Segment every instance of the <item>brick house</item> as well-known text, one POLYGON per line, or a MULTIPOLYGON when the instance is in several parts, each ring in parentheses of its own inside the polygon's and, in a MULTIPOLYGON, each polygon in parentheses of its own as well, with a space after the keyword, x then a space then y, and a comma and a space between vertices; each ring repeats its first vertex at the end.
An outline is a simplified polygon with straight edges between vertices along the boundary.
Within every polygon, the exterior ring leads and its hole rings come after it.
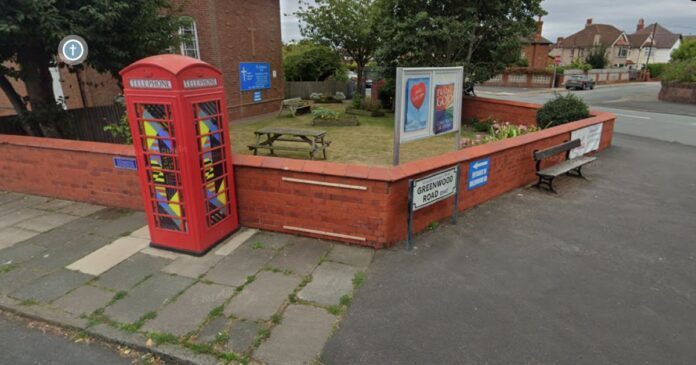
MULTIPOLYGON (((187 22, 180 30, 181 34, 187 35, 186 39, 174 52, 201 59, 219 68, 223 74, 230 119, 238 119, 277 111, 284 96, 284 80, 282 62, 281 17, 279 0, 172 0, 173 5, 182 7, 181 14, 187 22), (240 87, 239 68, 240 62, 260 62, 269 63, 271 67, 271 89, 261 90, 262 98, 261 102, 254 102, 254 91, 242 92, 240 87)), ((100 74, 89 68, 79 73, 71 73, 65 68, 51 70, 54 81, 53 88, 57 98, 65 95, 67 109, 107 105, 112 104, 120 92, 116 81, 109 74, 100 74)), ((14 110, 4 93, 0 92, 0 116, 15 115, 14 110)), ((22 82, 13 81, 16 90, 23 96, 26 92, 22 82)))
POLYGON ((540 16, 537 22, 535 34, 531 37, 527 37, 522 39, 524 47, 520 58, 528 60, 528 67, 534 69, 544 69, 552 62, 549 57, 549 53, 551 49, 552 42, 542 36, 543 22, 540 16))
POLYGON ((639 19, 635 33, 629 34, 609 24, 594 24, 592 19, 587 19, 584 29, 564 38, 560 36, 550 52, 551 57, 561 56, 561 65, 565 66, 570 64, 575 58, 585 59, 597 46, 606 48, 609 61, 609 67, 619 68, 623 67, 634 68, 642 68, 646 62, 650 53, 650 63, 664 63, 669 62, 672 50, 679 47, 681 36, 671 32, 662 26, 653 24, 646 27, 643 19, 639 19), (653 30, 655 34, 653 39, 653 30))

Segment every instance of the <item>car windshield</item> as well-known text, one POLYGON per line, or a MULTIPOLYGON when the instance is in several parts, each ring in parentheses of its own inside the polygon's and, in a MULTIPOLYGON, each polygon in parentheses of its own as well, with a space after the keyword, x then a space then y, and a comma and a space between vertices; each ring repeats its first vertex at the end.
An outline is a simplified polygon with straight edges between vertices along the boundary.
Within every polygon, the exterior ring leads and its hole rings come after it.
POLYGON ((571 79, 580 80, 584 79, 583 78, 583 76, 575 75, 577 76, 572 76, 571 79))

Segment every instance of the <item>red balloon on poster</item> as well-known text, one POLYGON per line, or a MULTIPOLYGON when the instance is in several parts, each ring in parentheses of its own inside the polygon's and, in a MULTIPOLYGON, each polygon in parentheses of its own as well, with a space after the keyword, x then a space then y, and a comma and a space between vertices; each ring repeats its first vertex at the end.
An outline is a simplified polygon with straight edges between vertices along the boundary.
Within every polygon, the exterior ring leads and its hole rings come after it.
POLYGON ((410 95, 411 104, 412 103, 416 109, 420 109, 424 103, 426 92, 426 87, 425 83, 421 82, 416 84, 411 88, 410 95))

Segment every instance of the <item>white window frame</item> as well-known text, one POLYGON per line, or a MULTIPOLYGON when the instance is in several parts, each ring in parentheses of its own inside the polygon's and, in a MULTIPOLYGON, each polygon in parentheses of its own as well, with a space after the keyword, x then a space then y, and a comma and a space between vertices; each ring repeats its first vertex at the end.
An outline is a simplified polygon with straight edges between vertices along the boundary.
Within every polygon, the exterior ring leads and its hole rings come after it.
POLYGON ((618 50, 618 58, 627 58, 628 56, 628 52, 629 52, 627 47, 619 47, 618 50))
POLYGON ((644 47, 643 52, 644 57, 648 58, 646 57, 650 56, 651 58, 653 54, 654 56, 654 49, 652 52, 651 49, 653 47, 644 47))
POLYGON ((189 32, 193 36, 189 42, 182 40, 180 46, 180 52, 182 55, 200 59, 200 51, 199 44, 196 21, 190 16, 183 17, 187 20, 190 20, 190 26, 181 25, 179 29, 179 35, 182 36, 189 32))

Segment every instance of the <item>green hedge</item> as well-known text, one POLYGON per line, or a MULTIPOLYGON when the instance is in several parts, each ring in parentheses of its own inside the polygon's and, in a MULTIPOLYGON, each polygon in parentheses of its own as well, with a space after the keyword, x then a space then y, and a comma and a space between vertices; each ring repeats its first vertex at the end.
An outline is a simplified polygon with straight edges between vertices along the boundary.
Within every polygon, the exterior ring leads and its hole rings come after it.
POLYGON ((542 108, 537 111, 537 125, 541 128, 547 128, 575 121, 590 117, 589 108, 583 100, 575 95, 570 93, 566 95, 559 95, 554 99, 546 102, 542 108))

